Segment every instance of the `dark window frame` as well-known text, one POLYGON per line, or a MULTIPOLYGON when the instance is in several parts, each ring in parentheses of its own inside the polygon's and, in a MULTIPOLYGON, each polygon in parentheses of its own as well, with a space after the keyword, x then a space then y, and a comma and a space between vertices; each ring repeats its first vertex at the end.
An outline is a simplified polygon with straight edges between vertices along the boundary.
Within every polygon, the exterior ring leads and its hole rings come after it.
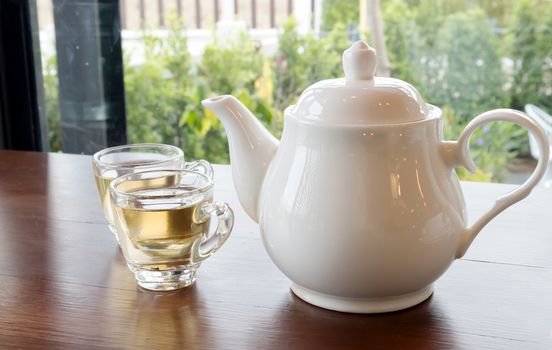
POLYGON ((0 5, 0 148, 33 151, 48 151, 48 141, 47 124, 44 105, 43 87, 36 14, 36 0, 1 0, 0 5))
MULTIPOLYGON (((60 107, 60 131, 63 152, 91 154, 100 149, 127 143, 125 105, 119 0, 53 0, 55 18, 62 26, 56 26, 56 49, 58 53, 58 77, 62 80, 59 85, 60 107), (91 43, 98 44, 99 50, 88 50, 88 56, 75 52, 75 60, 67 60, 65 56, 59 58, 59 52, 67 53, 70 48, 86 45, 91 43), (83 65, 88 66, 89 61, 92 69, 89 74, 83 65), (90 17, 79 16, 81 12, 86 12, 90 17)), ((49 151, 48 120, 45 107, 36 0, 0 0, 0 149, 49 151)))

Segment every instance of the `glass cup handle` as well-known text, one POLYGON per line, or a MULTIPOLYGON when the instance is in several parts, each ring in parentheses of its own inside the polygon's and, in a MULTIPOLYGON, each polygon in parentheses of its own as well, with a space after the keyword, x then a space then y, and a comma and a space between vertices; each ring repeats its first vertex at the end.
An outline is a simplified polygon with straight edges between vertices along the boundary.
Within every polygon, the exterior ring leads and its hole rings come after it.
POLYGON ((196 160, 198 161, 188 162, 184 164, 184 170, 195 171, 193 172, 198 172, 205 175, 211 179, 213 178, 213 174, 214 172, 212 167, 210 163, 205 160, 196 160))
POLYGON ((192 259, 194 263, 200 262, 212 256, 225 242, 228 238, 232 230, 234 222, 234 215, 232 209, 224 202, 220 202, 212 203, 206 202, 198 209, 196 219, 200 222, 205 222, 210 219, 211 216, 216 215, 218 220, 217 228, 213 234, 201 240, 197 240, 192 247, 192 259))
POLYGON ((465 128, 458 140, 455 146, 456 150, 456 164, 460 164, 472 172, 476 171, 476 166, 470 156, 469 151, 469 141, 470 137, 476 128, 485 123, 496 121, 502 121, 511 122, 521 126, 528 130, 537 140, 540 156, 536 167, 531 176, 521 185, 512 191, 501 196, 496 200, 492 208, 477 220, 471 227, 467 227, 463 233, 457 255, 458 258, 462 257, 474 239, 484 226, 488 223, 501 212, 513 204, 528 196, 531 191, 537 184, 544 174, 548 163, 550 148, 546 135, 540 126, 531 119, 522 113, 511 109, 496 109, 482 114, 473 119, 465 128))

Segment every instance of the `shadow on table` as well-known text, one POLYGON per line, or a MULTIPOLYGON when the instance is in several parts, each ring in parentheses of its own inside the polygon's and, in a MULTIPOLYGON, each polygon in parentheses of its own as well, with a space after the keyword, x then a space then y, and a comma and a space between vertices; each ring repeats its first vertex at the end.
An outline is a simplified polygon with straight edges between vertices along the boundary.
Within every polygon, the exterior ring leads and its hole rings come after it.
POLYGON ((441 308, 433 301, 433 297, 418 305, 408 309, 390 313, 366 315, 342 313, 323 309, 306 303, 297 297, 290 291, 291 296, 286 307, 275 314, 274 323, 274 328, 280 330, 273 335, 269 334, 265 337, 259 337, 255 343, 257 348, 308 349, 343 349, 354 348, 387 349, 433 349, 456 348, 456 338, 441 308))

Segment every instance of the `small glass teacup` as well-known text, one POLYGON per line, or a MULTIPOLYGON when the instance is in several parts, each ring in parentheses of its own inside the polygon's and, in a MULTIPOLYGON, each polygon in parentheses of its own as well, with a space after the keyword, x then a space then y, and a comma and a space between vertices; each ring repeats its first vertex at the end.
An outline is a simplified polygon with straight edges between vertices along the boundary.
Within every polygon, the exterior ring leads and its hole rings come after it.
POLYGON ((111 182, 110 189, 119 241, 128 266, 135 276, 139 285, 147 290, 162 291, 173 290, 188 286, 195 282, 197 270, 201 262, 212 255, 224 244, 232 229, 234 218, 231 208, 224 202, 213 202, 213 182, 212 178, 198 172, 179 169, 162 169, 134 173, 122 176, 111 182), (213 215, 217 216, 218 224, 213 234, 209 234, 210 220, 213 215))
POLYGON ((209 163, 203 160, 187 163, 184 162, 184 155, 181 149, 172 145, 158 144, 131 144, 127 145, 117 146, 102 150, 94 154, 93 159, 93 169, 103 211, 111 231, 116 234, 115 229, 114 216, 109 195, 109 186, 112 180, 120 176, 131 173, 153 169, 166 168, 175 168, 196 169, 200 170, 208 176, 212 177, 213 170, 209 163))

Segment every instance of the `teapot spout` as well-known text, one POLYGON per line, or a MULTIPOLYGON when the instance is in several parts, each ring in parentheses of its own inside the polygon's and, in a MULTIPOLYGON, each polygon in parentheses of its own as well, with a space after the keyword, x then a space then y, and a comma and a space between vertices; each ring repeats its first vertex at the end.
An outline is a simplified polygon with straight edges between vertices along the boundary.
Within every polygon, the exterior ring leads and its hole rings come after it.
POLYGON ((262 183, 269 165, 278 147, 279 141, 269 133, 256 117, 240 102, 234 97, 230 95, 224 95, 203 100, 202 105, 213 112, 221 121, 228 135, 230 158, 234 184, 240 202, 246 212, 254 221, 258 222, 259 215, 258 210, 258 205, 262 183))

